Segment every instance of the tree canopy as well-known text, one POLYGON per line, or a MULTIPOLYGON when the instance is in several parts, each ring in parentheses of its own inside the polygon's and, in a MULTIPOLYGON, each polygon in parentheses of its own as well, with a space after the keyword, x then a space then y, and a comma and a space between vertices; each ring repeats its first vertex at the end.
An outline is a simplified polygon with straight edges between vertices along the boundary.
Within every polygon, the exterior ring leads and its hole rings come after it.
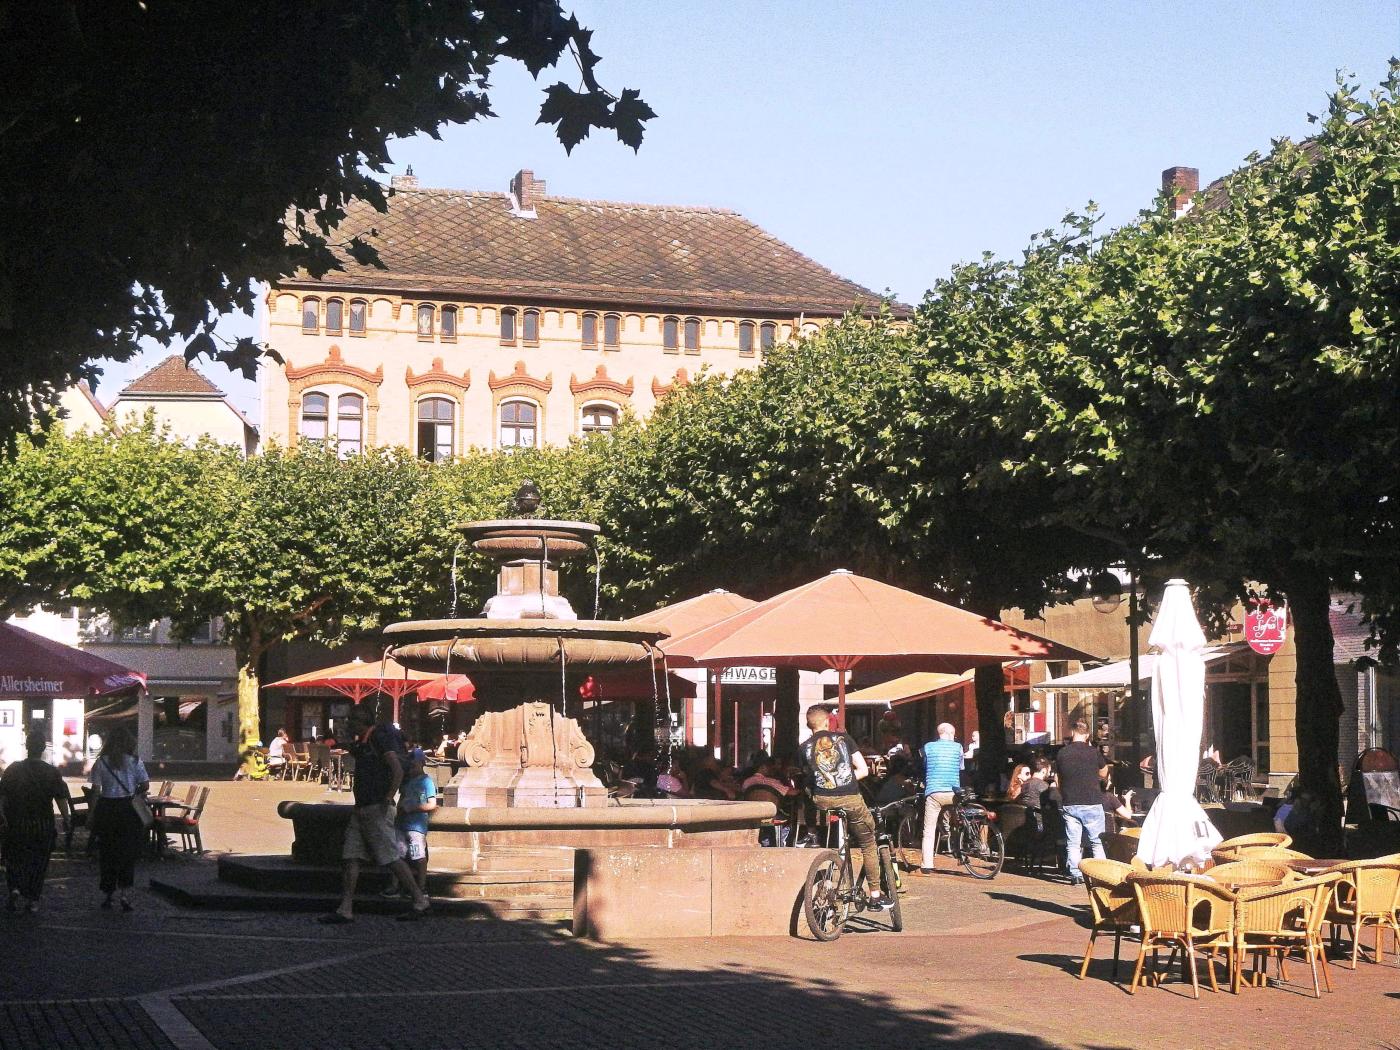
POLYGON ((372 262, 375 252, 365 241, 338 242, 335 230, 351 200, 366 200, 383 211, 387 191, 374 176, 387 171, 390 141, 491 115, 490 75, 500 61, 520 62, 533 76, 564 60, 576 88, 560 80, 546 89, 539 116, 570 150, 594 129, 606 129, 635 150, 653 113, 633 89, 609 93, 597 80, 590 33, 553 0, 310 0, 298 3, 156 0, 140 3, 70 3, 43 8, 0 0, 0 257, 0 436, 16 433, 67 384, 96 377, 95 359, 129 360, 143 340, 183 344, 187 357, 207 354, 250 372, 260 350, 251 339, 232 341, 214 335, 219 315, 253 309, 256 285, 303 270, 318 276, 337 267, 336 250, 372 262))

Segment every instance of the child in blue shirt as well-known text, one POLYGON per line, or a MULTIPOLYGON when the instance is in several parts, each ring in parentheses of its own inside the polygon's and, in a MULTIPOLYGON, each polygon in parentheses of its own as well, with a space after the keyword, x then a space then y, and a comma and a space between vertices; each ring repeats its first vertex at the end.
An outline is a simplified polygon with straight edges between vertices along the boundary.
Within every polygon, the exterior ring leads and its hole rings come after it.
POLYGON ((422 749, 414 748, 408 754, 407 768, 400 791, 395 824, 400 846, 420 888, 426 892, 427 854, 426 839, 429 823, 429 814, 437 808, 437 794, 435 784, 424 768, 426 757, 422 749))

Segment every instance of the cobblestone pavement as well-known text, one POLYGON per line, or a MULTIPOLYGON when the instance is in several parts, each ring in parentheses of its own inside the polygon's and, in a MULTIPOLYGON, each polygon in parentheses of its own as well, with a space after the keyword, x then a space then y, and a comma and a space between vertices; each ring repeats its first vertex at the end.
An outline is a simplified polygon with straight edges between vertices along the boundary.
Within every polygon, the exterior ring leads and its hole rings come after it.
MULTIPOLYGON (((142 891, 133 915, 96 909, 95 866, 83 856, 56 860, 42 913, 0 916, 0 1048, 236 1050, 500 1047, 712 1048, 916 1047, 1164 1047, 1318 1043, 1340 1048, 1400 1046, 1400 965, 1331 968, 1336 991, 1318 1002, 1302 992, 1305 968, 1291 966, 1292 986, 1191 997, 1177 980, 1130 997, 1110 980, 1112 943, 1100 942, 1087 982, 1074 980, 1084 943, 1082 890, 1008 874, 983 884, 950 871, 908 883, 905 933, 855 932, 828 946, 789 938, 651 942, 623 947, 575 941, 558 925, 436 917, 417 924, 368 915, 345 927, 321 927, 306 915, 186 911, 142 891)), ((223 785, 209 811, 211 847, 257 852, 286 847, 286 823, 268 815, 277 796, 314 793, 305 786, 223 785)))

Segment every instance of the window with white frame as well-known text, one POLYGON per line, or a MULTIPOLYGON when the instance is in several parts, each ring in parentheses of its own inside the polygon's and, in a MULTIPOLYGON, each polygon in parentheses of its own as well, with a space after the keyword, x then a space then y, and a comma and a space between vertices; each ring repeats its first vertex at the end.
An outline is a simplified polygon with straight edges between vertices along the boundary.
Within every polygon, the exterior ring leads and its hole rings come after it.
POLYGON ((329 402, 329 395, 319 392, 309 392, 303 395, 301 417, 300 434, 303 439, 318 441, 324 441, 328 438, 329 402))
POLYGON ((418 401, 418 422, 417 427, 418 455, 431 462, 444 462, 452 457, 454 446, 455 403, 449 398, 426 398, 418 401))
POLYGON ((618 419, 618 410, 615 406, 604 404, 595 404, 583 407, 581 419, 581 429, 585 435, 597 433, 607 434, 616 426, 618 419))
POLYGON ((338 453, 342 458, 358 454, 363 450, 364 398, 356 394, 341 394, 337 400, 337 409, 336 432, 338 453))
POLYGON ((533 402, 515 400, 502 403, 499 412, 500 423, 499 432, 499 443, 502 448, 512 448, 535 447, 538 442, 539 409, 533 402))

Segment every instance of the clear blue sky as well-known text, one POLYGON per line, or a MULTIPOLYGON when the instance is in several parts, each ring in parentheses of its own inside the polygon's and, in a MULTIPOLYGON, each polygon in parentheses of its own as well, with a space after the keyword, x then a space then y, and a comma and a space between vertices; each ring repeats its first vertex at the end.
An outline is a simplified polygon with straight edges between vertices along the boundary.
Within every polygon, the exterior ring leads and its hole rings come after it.
MULTIPOLYGON (((843 276, 914 303, 949 266, 987 251, 1014 255, 1034 232, 1093 199, 1116 226, 1150 203, 1166 166, 1199 167, 1203 184, 1227 172, 1278 136, 1305 137, 1308 113, 1322 110, 1338 69, 1351 70, 1367 88, 1380 82, 1390 55, 1400 54, 1400 3, 1387 2, 1052 2, 1002 4, 954 0, 896 3, 580 0, 572 7, 594 34, 600 78, 612 91, 635 86, 658 113, 638 154, 597 133, 567 156, 547 127, 534 125, 542 87, 576 70, 545 71, 538 86, 520 68, 501 66, 491 95, 498 117, 395 145, 396 171, 409 163, 426 186, 503 190, 514 171, 528 166, 560 196, 732 207, 843 276)), ((139 361, 112 368, 98 391, 104 400, 168 351, 152 350, 139 361)), ((246 410, 254 411, 257 390, 218 366, 200 366, 246 410)), ((230 335, 253 331, 250 318, 228 318, 230 335)))

